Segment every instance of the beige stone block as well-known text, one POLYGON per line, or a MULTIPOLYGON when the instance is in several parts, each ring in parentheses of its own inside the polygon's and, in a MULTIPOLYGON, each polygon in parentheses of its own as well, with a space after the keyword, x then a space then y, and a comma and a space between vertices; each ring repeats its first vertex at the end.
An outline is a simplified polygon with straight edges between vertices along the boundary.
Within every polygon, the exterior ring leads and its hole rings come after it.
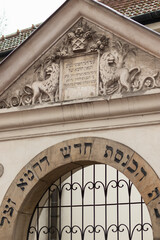
POLYGON ((28 229, 29 225, 32 215, 29 214, 19 213, 18 216, 16 223, 14 227, 13 234, 12 236, 13 240, 24 240, 22 239, 26 240, 27 238, 28 229), (22 237, 23 235, 23 239, 22 237))
POLYGON ((62 142, 48 149, 47 152, 48 156, 50 156, 50 161, 53 166, 51 167, 57 168, 63 166, 64 166, 70 163, 78 165, 77 166, 77 167, 82 164, 83 165, 89 164, 85 162, 87 162, 90 161, 91 157, 90 158, 91 154, 93 145, 95 138, 89 138, 91 137, 87 138, 81 138, 71 139, 67 141, 62 142))
POLYGON ((140 156, 136 153, 135 152, 125 169, 124 173, 133 183, 139 191, 146 204, 147 204, 153 199, 156 194, 154 192, 157 187, 158 190, 156 191, 160 191, 160 181, 158 177, 149 164, 140 156), (153 190, 153 194, 152 192, 153 190))
POLYGON ((42 195, 47 188, 48 186, 45 182, 41 181, 37 178, 36 174, 31 167, 29 163, 27 166, 23 168, 14 180, 7 192, 5 199, 10 199, 15 203, 14 207, 17 211, 21 211, 27 213, 32 213, 35 206, 42 195))
MULTIPOLYGON (((30 164, 36 173, 37 177, 41 180, 46 182, 47 184, 51 184, 68 171, 72 169, 78 168, 79 164, 74 164, 72 163, 83 159, 85 158, 78 152, 81 151, 73 146, 77 143, 75 143, 75 140, 69 140, 71 141, 66 141, 55 145, 47 149, 35 157, 30 163, 30 164)), ((79 143, 81 141, 77 140, 78 144, 79 143)), ((87 160, 88 158, 88 154, 86 158, 87 160)))
MULTIPOLYGON (((45 150, 36 156, 30 163, 30 165, 33 170, 36 174, 38 179, 41 179, 50 172, 54 169, 55 169, 57 154, 55 148, 56 147, 52 147, 45 150)), ((61 159, 60 160, 61 162, 61 159)))
POLYGON ((14 230, 14 224, 16 221, 16 217, 17 219, 18 214, 15 207, 16 205, 17 204, 10 199, 11 198, 6 197, 5 198, 2 205, 0 209, 0 239, 5 239, 10 240, 12 239, 12 235, 14 230))
POLYGON ((91 156, 91 160, 96 162, 99 163, 107 164, 113 167, 122 172, 125 170, 125 167, 127 163, 131 158, 134 152, 133 150, 129 148, 124 145, 114 141, 106 139, 98 138, 96 138, 94 142, 93 149, 91 156))
POLYGON ((69 139, 69 143, 71 147, 71 154, 72 162, 76 163, 77 165, 80 161, 83 165, 86 165, 86 162, 90 161, 91 159, 92 161, 91 156, 93 149, 93 147, 95 139, 94 137, 87 137, 83 138, 78 138, 70 140, 69 139))
POLYGON ((23 211, 21 212, 32 214, 38 202, 41 198, 47 189, 48 189, 49 185, 45 184, 47 183, 43 181, 39 181, 32 189, 30 189, 29 193, 28 193, 23 201, 21 199, 22 204, 21 205, 20 211, 23 211))
POLYGON ((147 206, 150 213, 150 216, 152 221, 152 225, 154 237, 154 240, 160 240, 160 197, 158 197, 158 198, 150 202, 147 206))
POLYGON ((79 165, 71 163, 67 164, 66 164, 64 168, 64 166, 60 166, 58 167, 54 170, 50 172, 45 176, 42 179, 42 181, 44 181, 48 183, 48 188, 51 185, 57 180, 64 175, 71 171, 71 170, 78 169, 79 165))
POLYGON ((7 197, 13 199, 14 202, 16 202, 16 208, 17 210, 20 208, 20 204, 30 191, 30 190, 34 188, 34 187, 38 182, 39 181, 35 173, 31 168, 29 164, 21 170, 12 183, 7 192, 7 197))
MULTIPOLYGON (((4 221, 3 226, 0 226, 0 239, 2 240, 6 239, 7 240, 23 240, 27 239, 27 235, 29 223, 31 218, 31 215, 22 213, 18 213, 15 211, 14 210, 12 217, 6 215, 8 222, 5 218, 4 221)), ((0 220, 1 222, 4 215, 0 214, 0 220)))

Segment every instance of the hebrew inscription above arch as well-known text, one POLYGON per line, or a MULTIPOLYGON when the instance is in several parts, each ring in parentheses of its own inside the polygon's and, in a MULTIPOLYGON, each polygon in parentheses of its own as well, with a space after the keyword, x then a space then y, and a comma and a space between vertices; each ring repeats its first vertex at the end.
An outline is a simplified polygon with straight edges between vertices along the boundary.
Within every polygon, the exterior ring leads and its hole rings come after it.
POLYGON ((0 236, 1 236, 8 240, 24 240, 26 236, 30 218, 37 203, 42 195, 52 182, 56 180, 61 176, 71 170, 81 166, 93 164, 106 164, 111 166, 120 171, 129 178, 138 189, 148 208, 151 218, 153 229, 154 239, 159 239, 160 235, 160 180, 156 174, 146 161, 131 149, 126 146, 111 140, 93 137, 84 137, 65 141, 48 148, 39 154, 26 165, 18 174, 11 185, 4 198, 0 210, 0 236), (20 232, 18 230, 23 224, 23 228, 20 232))

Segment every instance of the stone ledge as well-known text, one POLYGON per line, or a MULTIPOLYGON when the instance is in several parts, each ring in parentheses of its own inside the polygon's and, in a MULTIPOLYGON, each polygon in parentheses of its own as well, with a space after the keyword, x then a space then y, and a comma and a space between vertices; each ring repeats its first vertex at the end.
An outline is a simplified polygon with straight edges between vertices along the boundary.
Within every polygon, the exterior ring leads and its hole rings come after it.
MULTIPOLYGON (((27 130, 35 128, 41 128, 49 126, 53 126, 61 124, 68 124, 72 123, 93 121, 104 120, 113 120, 113 123, 110 122, 111 127, 120 125, 125 126, 133 124, 140 124, 144 125, 149 124, 152 122, 156 123, 156 124, 160 122, 159 114, 160 112, 160 94, 156 94, 152 95, 141 96, 126 98, 116 99, 108 101, 106 100, 94 100, 86 102, 73 102, 54 105, 46 104, 33 107, 23 108, 19 107, 11 110, 1 110, 1 120, 0 131, 3 132, 17 130, 27 130)), ((103 123, 103 127, 108 127, 107 122, 103 123)))

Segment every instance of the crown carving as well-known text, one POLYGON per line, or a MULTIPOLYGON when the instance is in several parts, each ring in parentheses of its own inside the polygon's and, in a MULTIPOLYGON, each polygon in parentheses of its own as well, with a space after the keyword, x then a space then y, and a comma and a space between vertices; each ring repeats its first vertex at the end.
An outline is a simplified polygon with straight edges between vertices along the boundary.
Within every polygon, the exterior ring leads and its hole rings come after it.
POLYGON ((71 43, 73 52, 85 51, 87 47, 88 41, 91 38, 92 34, 91 30, 85 31, 84 27, 79 27, 73 32, 68 33, 68 38, 71 43))

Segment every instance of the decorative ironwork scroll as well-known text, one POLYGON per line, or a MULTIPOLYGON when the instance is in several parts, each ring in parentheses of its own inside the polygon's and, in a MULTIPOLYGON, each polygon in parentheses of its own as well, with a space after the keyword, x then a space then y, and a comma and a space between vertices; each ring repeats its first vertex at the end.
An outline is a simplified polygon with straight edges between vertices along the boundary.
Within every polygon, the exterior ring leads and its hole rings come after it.
POLYGON ((34 239, 39 240, 51 240, 55 239, 60 240, 66 239, 79 240, 94 240, 98 239, 111 240, 149 240, 153 239, 152 232, 152 228, 148 212, 145 203, 131 181, 127 179, 124 175, 117 170, 106 165, 93 165, 74 172, 73 171, 62 177, 50 187, 39 202, 32 217, 32 219, 28 231, 28 240, 34 239))

